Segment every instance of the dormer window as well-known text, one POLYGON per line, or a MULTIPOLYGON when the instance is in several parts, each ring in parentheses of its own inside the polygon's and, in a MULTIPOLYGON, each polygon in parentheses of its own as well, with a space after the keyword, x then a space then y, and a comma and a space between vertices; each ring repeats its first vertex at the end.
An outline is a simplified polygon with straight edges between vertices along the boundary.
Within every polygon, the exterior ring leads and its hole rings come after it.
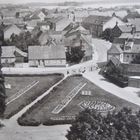
POLYGON ((126 41, 125 43, 124 50, 127 50, 125 51, 130 50, 131 50, 134 44, 134 42, 130 41, 126 41))
POLYGON ((131 50, 131 47, 129 46, 125 46, 125 50, 131 50))

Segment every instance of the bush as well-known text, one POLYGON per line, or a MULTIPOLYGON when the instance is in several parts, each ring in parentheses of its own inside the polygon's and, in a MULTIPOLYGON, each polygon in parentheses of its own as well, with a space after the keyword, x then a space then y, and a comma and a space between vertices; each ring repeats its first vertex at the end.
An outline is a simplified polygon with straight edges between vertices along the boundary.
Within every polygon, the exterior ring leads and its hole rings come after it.
POLYGON ((45 120, 43 123, 43 125, 49 126, 54 125, 58 125, 71 124, 75 121, 73 120, 45 120))
POLYGON ((74 74, 69 77, 82 77, 82 74, 74 74))
POLYGON ((109 74, 111 75, 107 74, 104 74, 104 77, 108 79, 113 83, 121 87, 125 87, 128 86, 128 77, 121 76, 117 75, 113 75, 109 74))
POLYGON ((139 140, 140 138, 140 111, 133 114, 131 109, 125 108, 124 108, 118 112, 109 113, 105 116, 103 116, 99 113, 94 110, 90 110, 86 109, 85 111, 80 112, 76 119, 70 128, 66 137, 69 140, 139 140))
POLYGON ((38 126, 42 123, 38 121, 33 119, 27 120, 21 119, 21 118, 17 120, 19 125, 24 126, 38 126))

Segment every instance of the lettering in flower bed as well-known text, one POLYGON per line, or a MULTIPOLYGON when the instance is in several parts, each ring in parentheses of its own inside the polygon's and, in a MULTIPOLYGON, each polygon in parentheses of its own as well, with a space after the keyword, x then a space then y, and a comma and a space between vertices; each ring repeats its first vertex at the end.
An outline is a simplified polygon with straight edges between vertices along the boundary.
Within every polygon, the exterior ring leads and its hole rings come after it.
POLYGON ((85 90, 81 92, 81 95, 90 96, 91 96, 91 91, 87 91, 85 90))
POLYGON ((83 109, 87 108, 90 109, 94 109, 100 112, 102 112, 113 111, 115 108, 115 106, 114 106, 109 103, 105 101, 99 100, 92 101, 88 100, 89 101, 83 100, 85 101, 80 102, 79 106, 83 109))

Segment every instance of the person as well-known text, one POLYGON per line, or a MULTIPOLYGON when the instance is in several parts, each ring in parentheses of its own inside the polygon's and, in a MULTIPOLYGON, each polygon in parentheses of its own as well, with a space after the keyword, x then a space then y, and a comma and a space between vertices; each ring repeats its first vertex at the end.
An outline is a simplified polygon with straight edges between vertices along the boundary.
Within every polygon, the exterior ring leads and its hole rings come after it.
POLYGON ((68 76, 69 72, 67 69, 67 74, 68 76))
POLYGON ((83 74, 86 70, 86 69, 84 66, 84 70, 82 72, 83 74))

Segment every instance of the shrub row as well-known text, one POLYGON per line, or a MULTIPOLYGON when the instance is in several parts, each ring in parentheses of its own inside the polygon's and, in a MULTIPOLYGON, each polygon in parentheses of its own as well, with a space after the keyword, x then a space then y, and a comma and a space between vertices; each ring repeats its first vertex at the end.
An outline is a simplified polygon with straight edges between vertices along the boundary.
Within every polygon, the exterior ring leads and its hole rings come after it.
POLYGON ((128 86, 128 78, 126 77, 122 77, 118 75, 114 75, 104 74, 104 77, 108 79, 113 83, 123 88, 124 87, 128 86))

